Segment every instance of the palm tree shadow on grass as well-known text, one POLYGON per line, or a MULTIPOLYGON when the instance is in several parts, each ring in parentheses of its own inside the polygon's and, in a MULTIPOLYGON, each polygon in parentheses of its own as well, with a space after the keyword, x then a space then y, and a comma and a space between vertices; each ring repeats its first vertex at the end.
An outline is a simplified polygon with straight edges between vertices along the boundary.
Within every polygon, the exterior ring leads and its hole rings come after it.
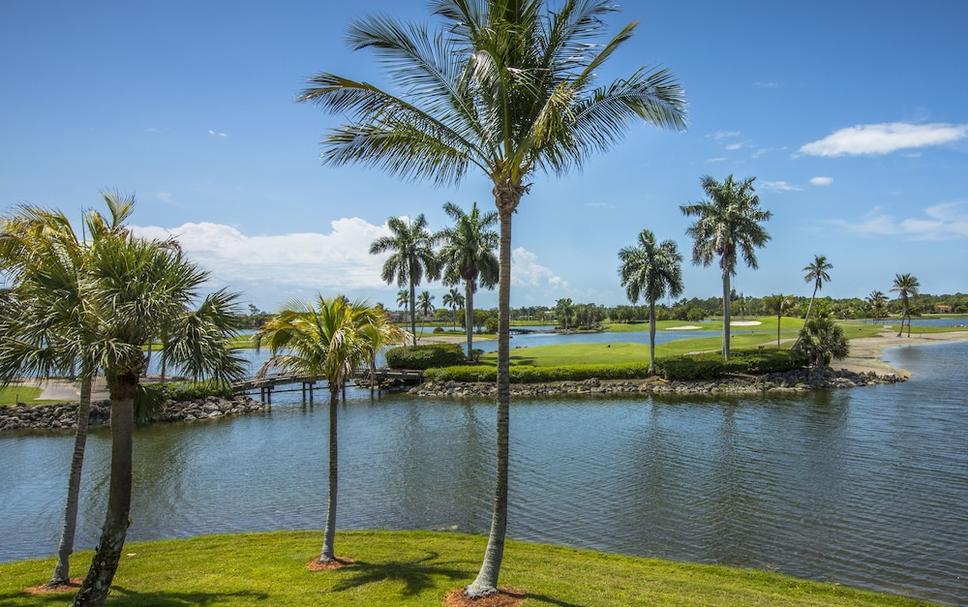
POLYGON ((358 560, 350 567, 343 569, 351 576, 341 580, 331 589, 336 593, 383 581, 397 581, 405 584, 400 595, 407 596, 414 596, 437 586, 433 578, 442 576, 450 580, 461 580, 469 578, 474 563, 470 561, 437 561, 440 555, 436 552, 428 552, 424 557, 408 561, 395 561, 379 563, 372 563, 358 560), (469 568, 460 569, 453 566, 465 563, 469 568))
MULTIPOLYGON (((113 584, 108 602, 113 607, 135 606, 174 607, 214 606, 236 598, 263 600, 269 599, 267 593, 247 591, 223 592, 137 592, 113 584)), ((5 605, 7 600, 30 598, 32 605, 67 605, 73 597, 75 593, 58 593, 35 595, 30 595, 20 592, 5 594, 0 594, 0 605, 5 605)))

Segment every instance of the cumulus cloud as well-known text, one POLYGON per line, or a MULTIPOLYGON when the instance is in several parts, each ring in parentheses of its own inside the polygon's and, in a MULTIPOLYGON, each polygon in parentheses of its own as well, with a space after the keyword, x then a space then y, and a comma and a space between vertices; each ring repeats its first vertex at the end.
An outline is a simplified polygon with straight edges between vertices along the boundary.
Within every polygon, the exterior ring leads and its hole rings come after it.
POLYGON ((775 181, 763 181, 759 183, 759 188, 762 190, 774 192, 781 192, 800 191, 802 188, 783 180, 779 180, 775 181))
POLYGON ((847 232, 856 234, 890 236, 902 236, 917 240, 938 240, 968 237, 968 202, 948 202, 927 207, 921 216, 897 219, 876 206, 859 220, 851 221, 841 219, 833 220, 833 224, 847 232))
POLYGON ((223 132, 216 131, 209 128, 208 133, 208 135, 216 137, 223 138, 227 137, 227 133, 223 132))
POLYGON ((833 178, 825 176, 818 176, 810 178, 809 183, 813 186, 819 186, 817 187, 828 186, 833 183, 833 178))
POLYGON ((549 268, 539 262, 536 254, 522 247, 518 247, 512 251, 512 262, 511 281, 513 285, 536 287, 546 286, 551 287, 567 287, 568 283, 562 279, 549 268))
POLYGON ((803 154, 826 157, 834 157, 848 155, 884 155, 898 150, 933 146, 953 142, 968 137, 968 124, 953 124, 941 123, 919 124, 895 122, 875 124, 858 125, 838 130, 823 138, 806 144, 800 147, 799 152, 803 154))
MULTIPOLYGON (((247 234, 233 226, 211 222, 187 223, 171 228, 156 226, 132 226, 133 233, 144 238, 175 238, 189 257, 211 272, 217 283, 251 285, 258 290, 270 292, 274 289, 296 292, 319 290, 325 293, 367 290, 396 290, 396 285, 389 286, 381 280, 381 268, 388 255, 369 255, 370 242, 390 233, 387 224, 375 225, 357 216, 332 220, 329 232, 297 232, 277 235, 247 234)), ((512 251, 512 282, 517 285, 535 287, 566 287, 567 283, 539 261, 537 255, 522 246, 512 251)))

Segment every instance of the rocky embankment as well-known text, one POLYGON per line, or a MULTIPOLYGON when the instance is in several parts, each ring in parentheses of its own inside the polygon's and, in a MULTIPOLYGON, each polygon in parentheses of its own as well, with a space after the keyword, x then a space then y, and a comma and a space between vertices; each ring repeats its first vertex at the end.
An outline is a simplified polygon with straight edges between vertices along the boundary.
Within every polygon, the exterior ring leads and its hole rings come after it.
MULTIPOLYGON (((667 381, 656 378, 636 380, 600 380, 596 379, 511 385, 512 396, 537 398, 566 395, 652 394, 671 395, 794 393, 822 389, 837 389, 871 385, 896 383, 905 380, 894 375, 880 375, 873 373, 857 373, 845 370, 809 370, 805 369, 757 376, 739 375, 709 380, 667 381)), ((490 382, 447 382, 426 382, 409 390, 410 394, 430 398, 462 398, 488 397, 496 395, 496 386, 490 382)))
MULTIPOLYGON (((236 415, 244 415, 264 411, 265 405, 245 395, 238 395, 231 398, 211 397, 187 401, 167 401, 161 411, 151 419, 153 423, 168 422, 194 422, 236 415)), ((23 430, 71 430, 76 427, 77 403, 64 403, 45 405, 23 405, 0 407, 0 431, 23 430)), ((91 403, 90 426, 108 425, 110 420, 110 409, 107 401, 91 403)))

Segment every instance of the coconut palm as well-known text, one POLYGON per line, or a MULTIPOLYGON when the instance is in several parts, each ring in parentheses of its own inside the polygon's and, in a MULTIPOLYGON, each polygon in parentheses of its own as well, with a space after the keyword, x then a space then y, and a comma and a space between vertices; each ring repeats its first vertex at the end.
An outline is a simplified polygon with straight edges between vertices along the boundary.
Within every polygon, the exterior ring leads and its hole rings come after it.
POLYGON ((417 306, 425 319, 430 317, 433 313, 435 309, 433 302, 435 298, 430 292, 425 290, 420 293, 417 300, 417 306))
MULTIPOLYGON (((90 412, 92 384, 97 368, 92 358, 96 337, 96 327, 84 301, 81 281, 89 251, 88 243, 78 238, 67 218, 60 212, 25 205, 3 221, 0 230, 0 264, 13 284, 0 316, 0 379, 5 384, 15 377, 28 376, 49 379, 52 373, 71 374, 76 370, 79 383, 77 422, 57 562, 48 587, 56 587, 70 582, 69 558, 73 551, 80 485, 90 412)), ((93 241, 120 234, 124 231, 123 223, 133 208, 133 200, 113 192, 106 192, 101 194, 110 212, 109 218, 93 211, 86 213, 85 226, 93 241)))
POLYGON ((451 308, 453 314, 454 327, 456 330, 457 322, 457 311, 465 307, 465 298, 456 288, 452 288, 442 297, 442 302, 444 306, 451 308))
POLYGON ((491 228, 498 220, 497 212, 481 213, 475 201, 469 213, 449 202, 444 205, 444 211, 454 222, 453 226, 438 233, 438 239, 443 243, 439 252, 445 284, 456 284, 462 280, 465 287, 464 301, 466 340, 466 352, 469 357, 473 349, 473 323, 474 313, 473 298, 478 286, 490 289, 497 283, 499 275, 499 262, 494 252, 499 244, 499 236, 491 228))
POLYGON ((813 282, 813 292, 809 303, 804 322, 804 327, 809 319, 818 290, 822 290, 823 284, 830 281, 828 270, 833 269, 833 265, 827 262, 826 256, 822 255, 815 255, 814 260, 803 268, 805 282, 809 283, 813 282))
POLYGON ((875 324, 885 315, 885 309, 888 299, 884 293, 878 290, 875 290, 866 298, 872 319, 875 324))
POLYGON ((557 318, 563 329, 567 330, 569 325, 569 320, 573 313, 574 309, 574 304, 570 298, 561 298, 555 301, 555 310, 557 318))
POLYGON ((674 297, 680 296, 683 290, 681 270, 682 258, 674 241, 666 240, 657 245, 654 234, 649 229, 645 229, 639 234, 637 246, 622 248, 619 252, 620 265, 619 270, 622 286, 626 288, 627 297, 631 303, 636 304, 642 294, 649 305, 650 341, 650 354, 649 373, 655 373, 655 347, 656 323, 655 306, 657 301, 667 295, 674 297))
POLYGON ((415 289, 422 281, 425 276, 432 281, 440 276, 436 257, 433 250, 434 238, 427 228, 427 221, 423 214, 419 214, 413 221, 407 221, 402 218, 392 217, 387 221, 391 234, 379 238, 372 243, 370 249, 371 255, 392 252, 382 267, 382 279, 390 285, 396 280, 399 286, 408 286, 409 290, 406 302, 409 304, 413 345, 416 345, 416 304, 415 289))
POLYGON ((472 598, 495 593, 502 559, 507 518, 507 489, 509 374, 509 315, 512 216, 537 172, 562 174, 579 167, 594 153, 606 151, 637 121, 678 129, 685 128, 683 91, 667 69, 641 68, 627 77, 595 87, 595 80, 609 58, 631 37, 637 24, 632 22, 603 44, 595 43, 607 26, 605 16, 617 9, 609 0, 567 0, 551 9, 540 0, 433 0, 431 10, 445 22, 437 29, 403 23, 383 15, 354 23, 348 37, 354 49, 372 49, 378 54, 398 91, 391 92, 371 84, 328 73, 317 74, 299 97, 349 120, 331 131, 323 141, 323 160, 330 165, 365 164, 405 178, 425 178, 440 184, 458 184, 472 168, 489 178, 500 221, 497 390, 497 468, 494 506, 488 544, 479 576, 465 591, 472 598))
POLYGON ((746 265, 755 270, 758 266, 755 250, 763 247, 771 237, 761 224, 771 218, 771 212, 760 208, 753 184, 755 177, 736 182, 731 174, 721 183, 710 176, 702 177, 701 184, 708 198, 704 201, 680 206, 682 214, 698 218, 686 231, 694 240, 693 263, 708 266, 718 257, 723 281, 723 339, 722 352, 725 360, 729 360, 730 340, 731 276, 735 274, 737 262, 741 254, 746 265))
POLYGON ((233 335, 240 319, 234 309, 235 297, 221 291, 206 296, 196 310, 189 306, 198 299, 198 290, 208 275, 182 258, 172 243, 136 239, 120 226, 133 203, 128 200, 111 208, 111 221, 96 213, 86 213, 85 223, 92 235, 91 244, 76 246, 63 213, 47 212, 47 216, 63 226, 50 255, 70 256, 74 250, 82 255, 69 264, 62 264, 58 275, 41 275, 41 279, 63 287, 59 296, 45 299, 42 288, 18 294, 19 320, 48 319, 48 324, 33 322, 34 335, 14 327, 21 337, 14 348, 4 339, 3 366, 10 369, 18 356, 24 366, 50 365, 48 369, 64 369, 69 362, 80 360, 81 379, 100 369, 105 373, 110 394, 112 455, 107 509, 101 538, 86 578, 74 600, 73 605, 101 605, 106 598, 121 555, 128 525, 131 493, 133 402, 140 389, 140 376, 146 362, 140 347, 163 326, 171 327, 173 337, 163 355, 194 378, 210 377, 223 382, 242 374, 242 361, 230 351, 225 339, 233 335), (77 294, 66 295, 72 287, 77 294), (74 308, 75 312, 59 308, 74 308))
POLYGON ((406 308, 409 306, 410 298, 409 291, 405 289, 398 290, 396 301, 397 305, 401 308, 406 308))
POLYGON ((764 303, 768 311, 777 315, 777 348, 780 348, 781 343, 781 324, 783 313, 795 303, 788 297, 781 294, 774 294, 764 298, 764 303))
POLYGON ((375 384, 376 370, 376 359, 381 350, 392 345, 406 343, 409 336, 407 332, 392 321, 380 304, 376 304, 373 308, 369 323, 364 324, 362 330, 366 351, 366 356, 370 371, 370 379, 371 391, 375 384))
POLYGON ((273 368, 285 373, 326 378, 330 393, 329 416, 329 487, 327 514, 320 563, 329 563, 335 560, 334 544, 338 486, 337 435, 337 407, 341 388, 359 366, 372 359, 373 351, 374 324, 382 322, 373 309, 362 302, 351 303, 344 297, 329 299, 319 297, 316 302, 308 305, 292 304, 265 323, 254 339, 257 348, 268 347, 271 355, 259 372, 260 377, 273 368))
POLYGON ((902 307, 902 312, 901 323, 897 337, 901 336, 903 332, 905 319, 907 319, 908 331, 908 337, 910 337, 911 329, 910 298, 915 297, 919 294, 920 283, 916 277, 908 273, 903 274, 896 274, 891 291, 898 293, 898 298, 902 307))

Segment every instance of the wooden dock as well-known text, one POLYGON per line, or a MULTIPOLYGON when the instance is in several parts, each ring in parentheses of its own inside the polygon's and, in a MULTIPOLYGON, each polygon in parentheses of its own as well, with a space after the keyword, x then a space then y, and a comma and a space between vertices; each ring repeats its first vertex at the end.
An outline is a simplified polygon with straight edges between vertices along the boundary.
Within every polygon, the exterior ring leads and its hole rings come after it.
MULTIPOLYGON (((259 390, 261 401, 267 404, 271 404, 273 391, 281 387, 292 386, 299 384, 303 402, 314 403, 314 389, 329 389, 325 378, 299 375, 272 375, 264 377, 253 377, 233 384, 232 388, 235 393, 245 393, 259 390)), ((359 385, 363 382, 372 387, 385 386, 389 384, 414 385, 421 383, 423 378, 423 371, 419 370, 393 369, 381 368, 372 372, 368 369, 361 369, 356 371, 353 376, 354 381, 359 385)), ((294 387, 290 389, 279 389, 280 393, 295 391, 294 387)))

